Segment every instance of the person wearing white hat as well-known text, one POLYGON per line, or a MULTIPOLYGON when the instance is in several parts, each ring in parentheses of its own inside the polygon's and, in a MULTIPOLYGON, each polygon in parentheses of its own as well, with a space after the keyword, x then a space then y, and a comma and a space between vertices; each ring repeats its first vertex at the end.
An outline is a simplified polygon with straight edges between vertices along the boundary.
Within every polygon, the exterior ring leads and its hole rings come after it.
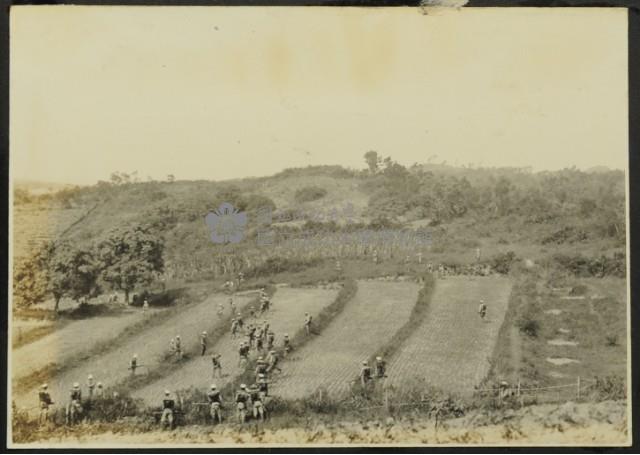
POLYGON ((88 389, 89 399, 93 397, 95 386, 94 378, 92 374, 89 374, 87 380, 87 385, 88 389))
POLYGON ((368 382, 371 380, 371 369, 369 366, 367 361, 363 361, 362 363, 362 367, 360 372, 360 376, 361 384, 363 388, 367 386, 368 382))
POLYGON ((248 393, 246 389, 246 385, 241 383, 240 390, 236 393, 235 402, 236 402, 237 414, 238 423, 245 423, 246 419, 247 406, 250 398, 248 393))
POLYGON ((70 401, 67 407, 66 412, 66 416, 67 424, 72 424, 76 423, 79 417, 82 413, 82 395, 79 383, 75 382, 71 391, 70 392, 70 401))
POLYGON ((39 392, 39 402, 40 406, 39 420, 39 424, 45 423, 49 418, 49 411, 50 407, 53 403, 50 394, 48 390, 48 384, 44 383, 41 387, 41 389, 39 392))
POLYGON ((220 410, 222 403, 221 393, 217 388, 216 384, 212 384, 207 394, 207 398, 209 402, 210 406, 210 415, 213 422, 222 423, 222 418, 220 410))

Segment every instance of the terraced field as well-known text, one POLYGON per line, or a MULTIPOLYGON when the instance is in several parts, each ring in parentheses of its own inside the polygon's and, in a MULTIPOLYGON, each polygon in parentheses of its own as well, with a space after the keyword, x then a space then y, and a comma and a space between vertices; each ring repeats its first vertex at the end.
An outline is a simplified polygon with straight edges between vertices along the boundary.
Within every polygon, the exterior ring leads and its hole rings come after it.
POLYGON ((25 206, 15 207, 13 211, 13 253, 14 257, 21 257, 26 255, 36 247, 49 240, 57 237, 79 219, 86 213, 86 209, 80 208, 67 209, 57 208, 53 208, 48 211, 46 207, 34 205, 27 205, 25 206))
POLYGON ((351 380, 359 373, 361 362, 373 354, 388 341, 401 326, 406 323, 416 302, 419 289, 418 284, 406 282, 359 281, 357 294, 352 301, 348 302, 343 311, 313 340, 292 353, 290 358, 283 362, 283 376, 277 377, 271 389, 273 394, 290 399, 301 398, 314 392, 320 387, 326 388, 329 392, 337 392, 347 389, 351 380))
POLYGON ((119 314, 111 316, 104 316, 74 321, 68 323, 50 334, 11 352, 11 372, 13 380, 17 380, 52 363, 62 364, 69 359, 83 353, 88 352, 98 344, 117 338, 123 330, 149 316, 155 312, 164 310, 150 310, 147 315, 143 315, 140 309, 130 309, 124 310, 119 314))
POLYGON ((507 309, 511 286, 508 278, 488 277, 470 279, 466 277, 450 277, 437 282, 427 315, 422 324, 403 344, 392 358, 388 360, 388 372, 387 385, 399 386, 415 379, 426 379, 428 383, 451 392, 463 394, 472 393, 474 385, 479 384, 487 375, 490 367, 489 362, 507 309), (488 309, 486 320, 482 321, 477 312, 480 299, 484 299, 488 309))
MULTIPOLYGON (((114 385, 123 380, 129 375, 128 365, 133 353, 138 353, 139 363, 147 368, 140 368, 137 374, 145 374, 147 369, 152 371, 164 365, 162 361, 169 348, 169 340, 179 334, 182 338, 184 351, 193 355, 198 351, 200 333, 206 329, 210 334, 220 321, 220 317, 216 313, 219 303, 223 303, 228 312, 228 296, 224 294, 216 294, 199 303, 185 306, 183 310, 167 320, 143 330, 138 335, 131 338, 120 348, 111 350, 84 363, 71 367, 58 376, 49 379, 49 385, 53 400, 66 400, 70 386, 75 382, 85 383, 88 373, 93 374, 96 381, 100 381, 107 387, 114 385)), ((37 403, 37 394, 35 389, 25 394, 15 397, 18 404, 22 406, 32 406, 37 403)), ((238 309, 243 308, 250 300, 249 295, 234 298, 238 309)), ((81 344, 86 343, 89 338, 98 338, 89 333, 82 338, 76 338, 74 343, 81 344)), ((60 355, 59 352, 48 351, 55 355, 60 355)))
MULTIPOLYGON (((338 291, 313 288, 293 288, 281 287, 274 295, 272 308, 258 321, 268 320, 271 328, 276 334, 276 345, 280 345, 283 333, 289 333, 290 336, 303 327, 305 311, 313 316, 335 300, 338 291)), ((174 391, 194 387, 205 389, 212 383, 212 369, 210 356, 196 356, 172 374, 158 381, 133 392, 132 396, 143 399, 149 403, 154 403, 161 399, 163 391, 167 388, 174 391)), ((222 387, 227 383, 242 373, 242 368, 238 366, 238 356, 237 352, 240 338, 233 340, 230 333, 226 333, 209 351, 221 354, 223 377, 214 379, 218 387, 222 387)))

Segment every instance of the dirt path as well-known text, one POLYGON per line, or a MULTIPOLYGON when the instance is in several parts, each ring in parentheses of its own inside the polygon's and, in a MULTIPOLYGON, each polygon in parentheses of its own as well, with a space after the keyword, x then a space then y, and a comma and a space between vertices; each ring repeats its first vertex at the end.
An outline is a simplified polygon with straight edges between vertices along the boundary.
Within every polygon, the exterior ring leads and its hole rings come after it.
MULTIPOLYGON (((68 358, 90 351, 96 344, 115 338, 128 327, 140 321, 144 316, 140 309, 126 309, 120 314, 112 316, 101 316, 70 322, 52 333, 12 351, 11 356, 11 374, 13 379, 19 379, 52 363, 64 363, 68 358)), ((163 310, 150 310, 149 315, 153 312, 163 310)))
MULTIPOLYGON (((48 379, 53 400, 59 403, 66 403, 69 390, 73 382, 79 382, 83 387, 83 393, 87 394, 85 385, 88 373, 93 374, 96 382, 100 381, 107 387, 115 385, 131 374, 128 369, 129 361, 134 353, 138 354, 138 364, 147 366, 139 368, 137 374, 145 374, 148 369, 152 371, 161 365, 161 359, 169 350, 169 340, 179 334, 183 341, 183 348, 185 353, 194 353, 198 350, 200 333, 204 330, 211 332, 221 318, 217 314, 218 303, 225 305, 225 314, 229 311, 227 294, 214 294, 202 302, 184 306, 183 310, 160 324, 141 330, 140 334, 131 338, 121 347, 66 370, 61 375, 48 379)), ((33 406, 37 398, 36 389, 15 398, 20 406, 33 406)), ((99 339, 94 332, 86 332, 84 336, 73 340, 77 344, 81 345, 91 339, 99 339)), ((251 300, 249 296, 234 298, 239 310, 251 300)), ((60 352, 49 349, 52 361, 57 361, 60 352)))
POLYGON ((400 386, 408 381, 425 378, 432 385, 452 392, 461 393, 473 392, 474 385, 479 384, 487 374, 490 366, 489 361, 507 309, 511 285, 507 278, 491 277, 470 279, 466 277, 450 277, 437 282, 427 315, 422 324, 405 342, 394 357, 388 360, 388 385, 400 386), (484 299, 488 309, 486 320, 482 321, 477 312, 480 299, 484 299))
MULTIPOLYGON (((226 333, 223 337, 210 351, 220 354, 223 370, 223 377, 212 379, 212 368, 210 356, 196 357, 170 375, 158 381, 133 392, 132 396, 143 399, 149 403, 153 403, 161 399, 164 389, 177 390, 186 389, 192 386, 205 390, 213 382, 220 388, 243 372, 237 363, 238 359, 237 349, 241 338, 232 339, 230 333, 226 333)), ((309 312, 313 316, 335 300, 338 291, 310 288, 293 288, 281 287, 273 297, 273 306, 265 315, 260 317, 257 321, 267 320, 276 336, 275 344, 280 346, 283 334, 287 332, 291 336, 303 326, 305 312, 309 312)))
POLYGON ((316 339, 293 352, 283 364, 283 377, 277 377, 271 389, 272 394, 292 399, 301 398, 316 391, 320 387, 325 387, 330 392, 342 391, 349 387, 350 380, 356 377, 359 372, 361 363, 388 341, 401 326, 406 323, 417 300, 419 286, 415 283, 403 282, 358 281, 358 294, 348 303, 344 309, 316 339))

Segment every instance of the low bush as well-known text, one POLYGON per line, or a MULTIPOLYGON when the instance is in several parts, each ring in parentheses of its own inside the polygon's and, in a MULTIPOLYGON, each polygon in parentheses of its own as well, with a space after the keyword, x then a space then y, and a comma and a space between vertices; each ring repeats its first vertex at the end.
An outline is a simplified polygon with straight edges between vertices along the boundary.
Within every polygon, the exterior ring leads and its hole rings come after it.
POLYGON ((299 203, 309 202, 317 200, 322 198, 327 195, 327 190, 321 187, 315 186, 309 186, 297 190, 294 195, 294 200, 299 203))

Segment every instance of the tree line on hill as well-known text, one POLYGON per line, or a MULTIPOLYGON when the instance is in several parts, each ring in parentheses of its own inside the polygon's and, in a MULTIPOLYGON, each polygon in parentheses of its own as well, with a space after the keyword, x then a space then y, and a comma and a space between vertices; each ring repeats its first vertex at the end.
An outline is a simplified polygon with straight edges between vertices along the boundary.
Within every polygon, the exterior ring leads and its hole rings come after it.
POLYGON ((14 263, 13 282, 13 302, 18 307, 28 307, 52 297, 54 301, 54 311, 58 312, 60 300, 65 297, 82 303, 108 289, 123 291, 128 304, 130 293, 137 287, 151 284, 164 268, 164 243, 161 237, 148 226, 137 225, 132 227, 112 231, 103 240, 87 247, 74 245, 68 242, 48 242, 29 256, 14 263))

